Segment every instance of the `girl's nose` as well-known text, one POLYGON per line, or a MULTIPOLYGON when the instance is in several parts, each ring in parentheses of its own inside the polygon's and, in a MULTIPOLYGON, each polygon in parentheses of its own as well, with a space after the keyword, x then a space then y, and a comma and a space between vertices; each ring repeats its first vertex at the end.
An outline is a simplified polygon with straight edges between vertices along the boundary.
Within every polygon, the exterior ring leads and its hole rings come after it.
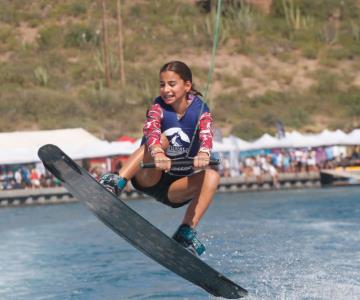
POLYGON ((170 87, 167 83, 164 87, 164 91, 166 92, 170 90, 170 87))

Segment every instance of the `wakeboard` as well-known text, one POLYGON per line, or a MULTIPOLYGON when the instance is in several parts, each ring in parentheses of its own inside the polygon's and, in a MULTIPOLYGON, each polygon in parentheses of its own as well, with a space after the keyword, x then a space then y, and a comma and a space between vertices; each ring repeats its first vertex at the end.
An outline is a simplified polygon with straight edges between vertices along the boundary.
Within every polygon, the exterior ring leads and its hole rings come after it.
POLYGON ((102 222, 136 248, 166 268, 205 290, 214 296, 235 299, 243 297, 247 295, 247 291, 217 271, 184 248, 178 243, 157 228, 96 181, 88 172, 76 163, 59 148, 53 144, 49 144, 41 147, 38 152, 39 156, 47 170, 48 170, 63 183, 67 190, 76 198, 86 203, 89 208, 102 222))

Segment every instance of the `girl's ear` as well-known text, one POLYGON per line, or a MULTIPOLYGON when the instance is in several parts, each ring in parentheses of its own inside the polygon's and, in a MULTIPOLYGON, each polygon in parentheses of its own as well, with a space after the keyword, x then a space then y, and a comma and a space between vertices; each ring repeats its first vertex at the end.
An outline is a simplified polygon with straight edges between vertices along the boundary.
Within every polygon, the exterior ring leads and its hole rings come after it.
POLYGON ((190 92, 190 91, 192 87, 192 83, 189 81, 185 81, 185 89, 187 93, 190 92))

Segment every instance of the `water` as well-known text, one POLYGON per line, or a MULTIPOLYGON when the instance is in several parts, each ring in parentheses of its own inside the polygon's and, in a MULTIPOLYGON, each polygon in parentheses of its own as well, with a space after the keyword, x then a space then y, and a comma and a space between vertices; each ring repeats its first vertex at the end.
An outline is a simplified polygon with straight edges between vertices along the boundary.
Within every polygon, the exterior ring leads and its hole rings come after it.
MULTIPOLYGON (((206 243, 207 251, 203 258, 208 263, 248 290, 250 299, 360 299, 360 187, 345 188, 249 193, 219 194, 198 228, 200 237, 206 243)), ((215 299, 199 288, 163 268, 133 248, 102 224, 83 204, 76 204, 0 209, 0 299, 6 300, 39 299, 107 299, 215 299)), ((184 210, 168 208, 150 199, 127 202, 128 204, 170 236, 181 220, 184 210)))

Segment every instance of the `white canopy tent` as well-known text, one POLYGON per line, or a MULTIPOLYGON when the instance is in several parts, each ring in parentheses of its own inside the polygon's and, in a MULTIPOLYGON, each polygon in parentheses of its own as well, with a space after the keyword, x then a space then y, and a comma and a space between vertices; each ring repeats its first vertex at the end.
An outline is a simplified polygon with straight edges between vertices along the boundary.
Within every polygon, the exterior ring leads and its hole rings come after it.
POLYGON ((324 130, 318 134, 298 134, 296 141, 293 143, 292 147, 296 148, 299 147, 308 147, 331 146, 354 145, 360 145, 360 131, 354 130, 353 133, 348 134, 338 129, 334 131, 324 130))
POLYGON ((246 150, 250 147, 251 143, 244 140, 240 138, 233 135, 231 135, 228 137, 223 138, 223 141, 222 141, 224 145, 230 145, 236 148, 235 149, 235 150, 240 151, 246 150))
POLYGON ((348 134, 345 133, 340 130, 337 130, 335 131, 338 136, 338 139, 339 145, 360 145, 360 129, 354 129, 353 131, 348 134))
POLYGON ((323 130, 320 134, 314 135, 313 136, 317 142, 314 143, 314 146, 323 146, 342 145, 348 142, 348 138, 346 134, 342 131, 341 130, 331 131, 327 130, 323 130))
POLYGON ((58 146, 72 158, 77 159, 104 157, 118 155, 130 155, 136 148, 138 143, 122 142, 114 142, 110 143, 99 139, 82 128, 76 128, 74 129, 68 129, 52 130, 38 131, 18 132, 0 133, 0 164, 30 163, 39 161, 37 154, 38 149, 43 145, 48 144, 54 144, 58 146))
POLYGON ((238 160, 240 152, 241 151, 247 150, 250 145, 250 143, 237 137, 233 135, 230 135, 230 136, 223 139, 223 144, 226 145, 230 146, 233 148, 230 152, 229 154, 230 172, 231 176, 235 176, 239 175, 239 160, 238 160))
POLYGON ((278 139, 266 133, 258 139, 244 147, 243 151, 250 150, 264 149, 281 148, 306 148, 310 147, 331 146, 337 146, 360 145, 360 129, 356 129, 348 134, 338 129, 334 131, 325 130, 318 134, 302 134, 296 131, 288 132, 286 133, 284 138, 278 139))
POLYGON ((214 141, 213 144, 213 152, 226 152, 235 151, 236 149, 234 145, 224 144, 226 143, 214 141))
POLYGON ((353 131, 348 134, 348 142, 352 145, 360 145, 360 129, 354 129, 353 131))
POLYGON ((250 144, 248 150, 264 149, 269 148, 279 148, 280 146, 280 142, 281 140, 274 137, 273 137, 267 133, 266 133, 261 136, 261 137, 250 144))
MULTIPOLYGON (((118 155, 130 155, 140 144, 140 139, 135 143, 127 142, 108 142, 97 138, 82 128, 69 129, 0 133, 0 164, 5 164, 30 163, 39 161, 37 154, 38 149, 43 145, 51 143, 57 145, 66 153, 74 159, 78 159, 102 157, 106 157, 118 155)), ((230 153, 231 160, 235 161, 241 151, 279 148, 298 148, 341 145, 360 145, 360 129, 355 129, 351 133, 347 134, 340 130, 333 131, 325 130, 318 134, 302 134, 296 131, 288 132, 283 139, 278 139, 266 133, 258 139, 253 142, 248 142, 232 135, 228 137, 224 138, 222 142, 218 142, 214 141, 213 152, 225 152, 230 153)))

